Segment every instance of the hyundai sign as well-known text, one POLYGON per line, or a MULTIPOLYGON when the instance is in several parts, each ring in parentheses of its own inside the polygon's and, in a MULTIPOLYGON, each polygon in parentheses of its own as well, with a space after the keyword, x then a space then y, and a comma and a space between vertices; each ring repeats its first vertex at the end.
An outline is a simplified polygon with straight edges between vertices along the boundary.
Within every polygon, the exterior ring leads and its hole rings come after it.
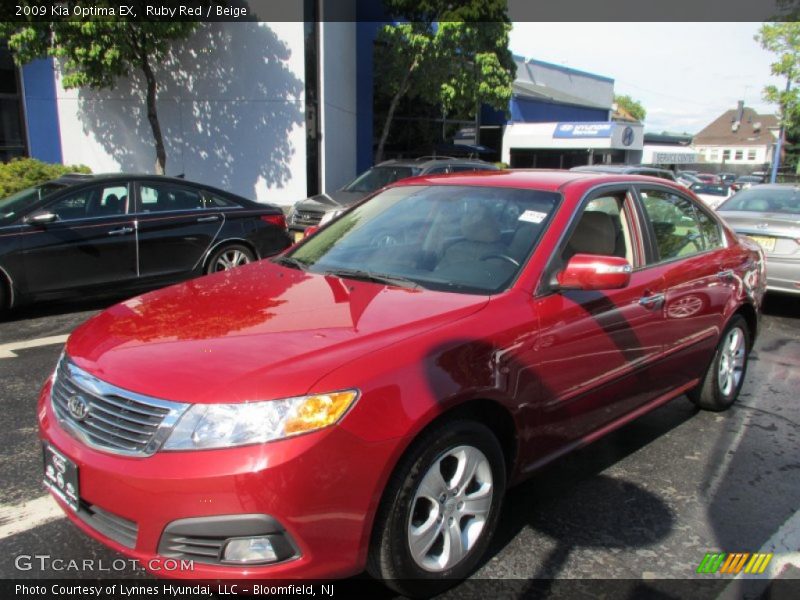
POLYGON ((553 134, 553 138, 611 138, 615 122, 566 122, 564 123, 558 123, 553 134))

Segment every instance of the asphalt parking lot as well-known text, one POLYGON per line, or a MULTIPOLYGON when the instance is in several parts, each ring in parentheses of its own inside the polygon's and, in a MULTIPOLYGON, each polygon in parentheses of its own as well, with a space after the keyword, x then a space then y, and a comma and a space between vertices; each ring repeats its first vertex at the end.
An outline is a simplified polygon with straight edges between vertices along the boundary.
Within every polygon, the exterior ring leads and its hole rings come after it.
MULTIPOLYGON (((700 584, 713 582, 714 595, 755 596, 763 592, 770 578, 800 578, 800 298, 768 296, 758 340, 739 402, 728 413, 698 413, 689 401, 681 397, 584 449, 560 460, 508 494, 497 537, 476 579, 502 579, 515 582, 514 595, 533 589, 555 590, 587 579, 630 580, 657 590, 661 581, 691 579, 700 584), (774 553, 765 574, 758 576, 695 573, 707 552, 774 553)), ((68 333, 111 301, 53 304, 16 310, 0 322, 0 475, 0 578, 91 578, 110 576, 149 578, 142 572, 131 569, 109 572, 67 571, 19 560, 19 556, 47 555, 65 560, 101 559, 108 564, 121 557, 83 535, 63 517, 41 485, 41 452, 36 433, 35 403, 39 388, 53 368, 68 333)), ((375 595, 392 595, 374 586, 375 595)), ((675 597, 666 590, 661 597, 675 597)))

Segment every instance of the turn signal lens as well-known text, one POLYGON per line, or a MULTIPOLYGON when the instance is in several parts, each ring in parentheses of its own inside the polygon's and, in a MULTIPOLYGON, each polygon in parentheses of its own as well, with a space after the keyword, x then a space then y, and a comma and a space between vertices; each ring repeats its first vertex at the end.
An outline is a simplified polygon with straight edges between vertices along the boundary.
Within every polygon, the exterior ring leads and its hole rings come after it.
POLYGON ((335 423, 344 414, 354 401, 357 395, 355 391, 345 391, 306 397, 302 404, 295 408, 294 414, 285 421, 284 430, 286 434, 294 434, 319 429, 335 423))

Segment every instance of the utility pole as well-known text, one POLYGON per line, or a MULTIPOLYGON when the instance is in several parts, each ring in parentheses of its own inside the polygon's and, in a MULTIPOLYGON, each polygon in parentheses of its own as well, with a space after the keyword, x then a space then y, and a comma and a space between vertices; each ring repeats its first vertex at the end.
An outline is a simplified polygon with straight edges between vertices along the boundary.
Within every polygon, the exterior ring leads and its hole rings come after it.
MULTIPOLYGON (((782 107, 781 124, 777 141, 776 141, 771 173, 770 183, 775 183, 777 178, 777 174, 781 158, 781 153, 783 141, 785 133, 786 107, 782 107)), ((787 96, 790 89, 792 78, 791 73, 787 75, 787 82, 785 91, 787 96)))

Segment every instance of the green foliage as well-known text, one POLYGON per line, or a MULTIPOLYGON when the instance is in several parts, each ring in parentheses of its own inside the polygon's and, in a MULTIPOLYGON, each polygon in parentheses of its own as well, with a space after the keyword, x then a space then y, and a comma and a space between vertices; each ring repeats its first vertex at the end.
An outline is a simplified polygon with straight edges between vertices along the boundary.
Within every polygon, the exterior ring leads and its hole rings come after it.
POLYGON ((72 165, 52 164, 29 158, 13 159, 7 163, 0 163, 0 198, 21 190, 56 178, 67 173, 91 173, 90 169, 83 165, 72 165))
POLYGON ((764 88, 763 96, 766 101, 777 104, 779 108, 782 124, 789 129, 796 128, 800 123, 800 90, 797 86, 800 81, 800 22, 788 22, 784 23, 764 23, 755 38, 763 48, 777 55, 777 60, 771 64, 771 74, 787 79, 787 85, 786 89, 780 89, 774 85, 769 85, 764 88))
MULTIPOLYGON (((137 70, 144 75, 147 89, 147 111, 154 138, 157 158, 156 171, 163 174, 166 160, 156 105, 156 82, 152 68, 167 57, 172 41, 186 38, 196 27, 198 23, 175 21, 135 21, 124 18, 103 16, 103 9, 114 7, 119 11, 119 3, 106 0, 96 0, 92 4, 99 16, 88 16, 80 19, 72 16, 56 17, 50 22, 40 21, 32 17, 27 21, 8 21, 0 23, 0 37, 6 39, 17 63, 23 64, 35 59, 49 56, 59 60, 64 88, 88 87, 97 89, 112 88, 118 77, 129 77, 137 70)), ((133 0, 130 4, 138 15, 145 15, 144 2, 133 0)), ((62 3, 68 8, 67 15, 73 15, 73 6, 86 4, 71 0, 62 3)), ((36 5, 41 3, 27 1, 18 4, 36 5)))
POLYGON ((639 121, 644 121, 646 115, 646 111, 640 102, 627 95, 614 95, 614 101, 618 106, 626 111, 634 118, 639 121))
POLYGON ((383 26, 378 35, 375 56, 377 86, 383 93, 392 98, 376 156, 379 161, 397 103, 404 97, 441 106, 443 114, 458 117, 473 116, 482 102, 500 110, 507 110, 515 74, 515 65, 508 47, 508 36, 511 26, 508 20, 505 0, 465 0, 457 4, 447 0, 385 0, 385 6, 397 23, 383 26))

